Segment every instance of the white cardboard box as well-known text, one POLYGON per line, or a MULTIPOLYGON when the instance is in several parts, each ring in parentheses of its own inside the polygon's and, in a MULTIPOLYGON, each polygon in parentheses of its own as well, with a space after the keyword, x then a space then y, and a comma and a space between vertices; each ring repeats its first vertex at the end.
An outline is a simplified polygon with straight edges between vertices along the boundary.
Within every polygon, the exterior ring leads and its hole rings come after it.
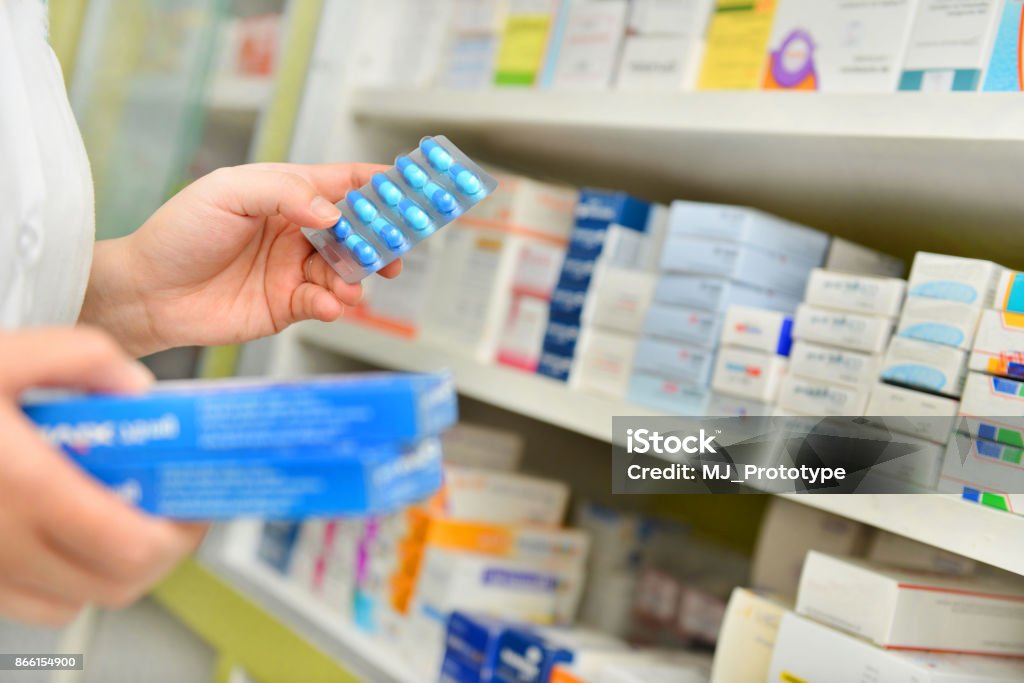
POLYGON ((908 297, 923 297, 970 304, 986 308, 991 306, 996 288, 1004 270, 1001 266, 988 261, 924 252, 918 252, 914 260, 908 280, 908 297))
POLYGON ((969 575, 974 573, 977 563, 971 559, 895 534, 882 530, 875 530, 865 558, 872 562, 910 570, 932 572, 950 575, 969 575))
POLYGON ((889 0, 885 2, 822 2, 818 0, 788 0, 779 4, 768 48, 765 82, 765 89, 812 90, 829 93, 890 93, 896 89, 916 0, 889 0))
POLYGON ((562 90, 603 90, 609 88, 614 74, 621 45, 624 38, 629 4, 628 0, 574 0, 571 4, 565 29, 557 46, 549 46, 549 53, 556 52, 557 58, 550 87, 562 90))
POLYGON ((856 388, 815 380, 809 380, 789 374, 785 377, 781 384, 777 401, 779 408, 802 415, 817 416, 857 416, 865 414, 870 389, 866 387, 856 388))
POLYGON ((828 234, 751 208, 731 205, 676 200, 670 205, 669 235, 676 237, 692 237, 729 241, 752 246, 808 264, 813 267, 823 263, 829 244, 828 234))
POLYGON ((764 403, 773 403, 776 397, 782 380, 785 375, 788 363, 786 358, 771 353, 728 346, 723 346, 719 349, 712 381, 712 388, 716 393, 741 397, 764 403))
POLYGON ((955 420, 960 408, 959 401, 952 399, 879 382, 873 386, 866 413, 870 417, 895 418, 891 420, 883 420, 884 425, 892 430, 926 439, 935 443, 945 443, 955 425, 955 420))
POLYGON ((521 432, 494 428, 484 425, 460 421, 442 435, 442 444, 444 459, 447 464, 465 467, 473 467, 511 472, 519 468, 525 448, 525 439, 521 432))
POLYGON ((656 277, 654 273, 624 268, 599 265, 596 269, 585 301, 582 319, 585 324, 634 334, 638 334, 642 328, 655 289, 656 277))
POLYGON ((799 681, 807 683, 832 683, 836 681, 862 682, 875 681, 889 683, 1006 683, 1024 680, 1024 664, 1014 659, 946 654, 897 652, 876 647, 869 643, 790 612, 782 617, 767 681, 799 681))
POLYGON ((817 344, 800 340, 794 343, 790 356, 790 372, 797 376, 815 380, 828 381, 856 388, 872 385, 877 381, 882 357, 878 354, 871 354, 817 344))
POLYGON ((803 303, 797 311, 794 323, 793 336, 798 339, 870 353, 881 353, 889 343, 893 327, 893 321, 889 318, 846 312, 833 311, 803 303))
POLYGON ((980 89, 1001 13, 1002 0, 920 0, 907 48, 899 90, 934 91, 975 91, 980 89))
POLYGON ((721 332, 720 342, 723 346, 728 345, 788 357, 792 341, 792 318, 788 315, 775 311, 743 306, 733 305, 727 309, 721 332))
POLYGON ((444 513, 449 517, 493 523, 559 525, 564 517, 569 495, 568 486, 562 482, 519 474, 453 466, 445 466, 444 513))
POLYGON ((761 525, 751 567, 751 583, 754 588, 788 598, 795 598, 804 560, 808 551, 813 549, 836 554, 858 554, 863 551, 868 537, 867 527, 852 520, 781 498, 771 498, 770 505, 761 525))
POLYGON ((880 374, 881 379, 886 382, 958 398, 962 392, 967 370, 967 352, 961 349, 902 337, 894 337, 884 358, 880 374))
POLYGON ((649 307, 643 326, 642 331, 645 336, 651 336, 708 349, 713 349, 718 345, 722 329, 723 317, 721 313, 654 303, 649 307))
POLYGON ((781 620, 788 610, 782 601, 742 588, 734 588, 730 597, 716 647, 710 683, 764 683, 768 678, 774 646, 781 620))
POLYGON ((992 310, 987 310, 982 313, 969 362, 969 369, 991 374, 1024 379, 1024 315, 992 310))
POLYGON ((900 313, 906 289, 906 281, 895 278, 883 278, 835 272, 822 269, 816 269, 810 273, 804 302, 822 307, 880 316, 895 317, 900 313))
POLYGON ((897 326, 897 336, 969 350, 972 346, 982 309, 975 305, 917 297, 912 297, 907 299, 897 326))
POLYGON ((637 346, 637 338, 628 334, 589 327, 583 329, 577 344, 569 384, 571 388, 620 399, 626 395, 637 346))
POLYGON ((978 578, 938 576, 934 574, 901 571, 812 551, 807 555, 799 587, 796 609, 798 613, 888 648, 960 653, 1021 656, 1024 651, 1024 591, 978 578))
POLYGON ((734 417, 757 416, 772 416, 773 407, 772 403, 761 402, 746 398, 732 396, 711 391, 705 410, 708 417, 734 417))

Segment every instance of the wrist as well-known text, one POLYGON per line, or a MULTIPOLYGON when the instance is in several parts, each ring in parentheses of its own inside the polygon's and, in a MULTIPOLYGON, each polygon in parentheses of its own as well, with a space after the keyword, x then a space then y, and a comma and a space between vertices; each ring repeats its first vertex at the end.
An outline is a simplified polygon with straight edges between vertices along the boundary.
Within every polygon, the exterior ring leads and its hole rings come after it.
POLYGON ((88 286, 78 322, 100 326, 117 339, 127 352, 136 357, 148 355, 170 347, 156 333, 150 313, 147 307, 143 289, 139 285, 134 267, 135 263, 130 252, 131 237, 96 242, 88 286))

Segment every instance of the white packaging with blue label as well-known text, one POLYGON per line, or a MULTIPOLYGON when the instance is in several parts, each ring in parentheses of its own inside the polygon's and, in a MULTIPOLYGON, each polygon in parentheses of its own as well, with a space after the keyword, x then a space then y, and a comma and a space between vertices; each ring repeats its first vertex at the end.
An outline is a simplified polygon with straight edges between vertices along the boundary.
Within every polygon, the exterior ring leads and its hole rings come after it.
POLYGON ((897 326, 896 336, 968 350, 972 347, 982 310, 980 306, 952 301, 939 300, 920 297, 912 297, 907 299, 897 326))
POLYGON ((423 138, 417 149, 396 159, 395 166, 385 172, 374 175, 370 183, 356 190, 350 191, 339 205, 342 215, 334 227, 324 230, 302 228, 303 233, 327 262, 346 282, 356 283, 398 258, 407 250, 457 218, 489 195, 497 185, 497 181, 478 166, 443 136, 423 138))
POLYGON ((139 396, 79 396, 26 404, 25 411, 51 443, 62 448, 80 466, 151 513, 178 518, 219 519, 250 515, 285 518, 384 511, 429 495, 441 482, 441 452, 436 437, 456 420, 456 395, 448 375, 396 375, 380 373, 290 381, 172 382, 139 396))
POLYGON ((886 382, 958 398, 962 392, 964 382, 966 378, 968 354, 964 350, 907 338, 895 337, 891 342, 881 367, 881 379, 886 382))
POLYGON ((797 340, 792 347, 789 371, 796 376, 827 381, 854 387, 870 386, 877 381, 881 359, 878 354, 870 354, 797 340))
POLYGON ((1004 269, 996 264, 988 261, 922 252, 918 252, 915 257, 908 280, 907 291, 908 297, 923 297, 964 303, 986 308, 992 304, 995 292, 1004 269))

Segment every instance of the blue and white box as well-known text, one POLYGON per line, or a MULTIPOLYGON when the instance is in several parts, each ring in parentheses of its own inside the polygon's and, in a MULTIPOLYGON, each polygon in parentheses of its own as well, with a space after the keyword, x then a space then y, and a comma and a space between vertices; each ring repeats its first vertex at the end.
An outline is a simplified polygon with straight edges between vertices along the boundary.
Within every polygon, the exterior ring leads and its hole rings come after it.
POLYGON ((649 337, 643 337, 639 340, 633 366, 633 372, 647 374, 683 383, 707 386, 710 380, 715 358, 715 350, 649 337))
POLYGON ((793 321, 790 316, 776 311, 740 306, 730 306, 726 313, 722 327, 720 341, 723 346, 733 346, 785 357, 789 356, 792 343, 792 333, 793 321))
POLYGON ((711 349, 717 345, 722 325, 722 317, 720 313, 659 304, 654 304, 649 307, 642 334, 711 349))
POLYGON ((915 257, 908 280, 907 291, 908 298, 921 297, 951 301, 987 308, 992 307, 994 294, 1005 269, 994 263, 982 260, 922 252, 918 252, 915 257))
POLYGON ((633 404, 655 409, 669 415, 688 416, 704 415, 711 391, 707 386, 684 382, 679 382, 656 375, 642 372, 634 372, 630 379, 626 398, 633 404))
POLYGON ((978 305, 920 297, 912 297, 907 300, 897 326, 896 335, 903 338, 914 339, 933 344, 968 350, 972 348, 983 309, 978 305))
POLYGON ((279 518, 385 511, 428 495, 441 484, 441 453, 435 437, 456 421, 457 403, 450 375, 405 375, 376 373, 281 382, 245 380, 171 382, 142 395, 73 396, 25 404, 25 414, 40 427, 42 435, 95 477, 151 513, 179 518, 218 519, 249 515, 279 518))
POLYGON ((669 237, 697 237, 728 241, 754 246, 769 252, 780 253, 791 259, 817 266, 822 264, 828 250, 830 238, 827 234, 748 207, 677 200, 671 204, 669 223, 669 237))
POLYGON ((661 266, 662 271, 717 276, 772 290, 777 290, 795 297, 803 296, 810 271, 816 266, 780 253, 766 251, 758 247, 732 242, 687 236, 669 235, 663 248, 661 266))
POLYGON ((958 348, 895 336, 890 344, 881 367, 881 379, 886 382, 958 398, 962 392, 967 372, 968 352, 958 348))
POLYGON ((789 313, 794 312, 802 300, 802 296, 766 289, 720 277, 690 274, 662 273, 657 282, 654 293, 654 301, 658 303, 714 311, 725 311, 730 305, 740 305, 789 313))

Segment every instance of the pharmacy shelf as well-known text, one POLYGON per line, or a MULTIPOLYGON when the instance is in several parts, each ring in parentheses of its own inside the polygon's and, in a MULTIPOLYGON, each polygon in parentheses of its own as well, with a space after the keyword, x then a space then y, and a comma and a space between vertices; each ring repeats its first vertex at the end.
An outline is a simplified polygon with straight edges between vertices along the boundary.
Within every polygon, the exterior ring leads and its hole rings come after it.
POLYGON ((462 128, 492 129, 496 127, 570 128, 687 133, 720 132, 735 134, 950 140, 1024 141, 1024 120, 1021 116, 1022 105, 1019 95, 990 93, 968 95, 911 93, 877 95, 747 92, 653 93, 640 96, 633 94, 589 92, 550 92, 516 89, 485 91, 433 91, 366 89, 355 92, 353 113, 360 118, 401 123, 440 123, 462 128))
POLYGON ((479 362, 471 357, 432 345, 392 335, 367 326, 345 322, 331 323, 308 322, 300 324, 298 335, 301 340, 366 363, 390 369, 420 372, 448 369, 452 370, 459 393, 474 399, 603 441, 612 441, 612 416, 651 415, 651 410, 621 401, 569 390, 565 383, 519 370, 479 362))
POLYGON ((719 92, 646 94, 550 92, 512 89, 469 92, 360 89, 353 92, 348 114, 362 127, 361 137, 376 141, 374 149, 391 155, 423 133, 446 133, 477 158, 542 177, 623 189, 654 199, 688 198, 752 205, 907 258, 920 249, 1003 260, 1024 267, 1024 231, 1020 231, 1019 157, 1024 153, 1024 99, 1015 93, 899 93, 876 95, 750 92, 719 92), (965 241, 964 226, 978 226, 965 241))
MULTIPOLYGON (((535 375, 482 363, 464 355, 353 323, 303 323, 298 326, 298 338, 305 343, 374 365, 391 369, 410 371, 453 370, 459 393, 495 406, 604 441, 611 441, 611 417, 618 415, 652 415, 650 409, 570 390, 565 384, 535 375)), ((1019 574, 1024 574, 1024 544, 1009 543, 1005 540, 1024 536, 1024 517, 965 502, 947 494, 793 495, 792 500, 901 535, 1019 574)))

